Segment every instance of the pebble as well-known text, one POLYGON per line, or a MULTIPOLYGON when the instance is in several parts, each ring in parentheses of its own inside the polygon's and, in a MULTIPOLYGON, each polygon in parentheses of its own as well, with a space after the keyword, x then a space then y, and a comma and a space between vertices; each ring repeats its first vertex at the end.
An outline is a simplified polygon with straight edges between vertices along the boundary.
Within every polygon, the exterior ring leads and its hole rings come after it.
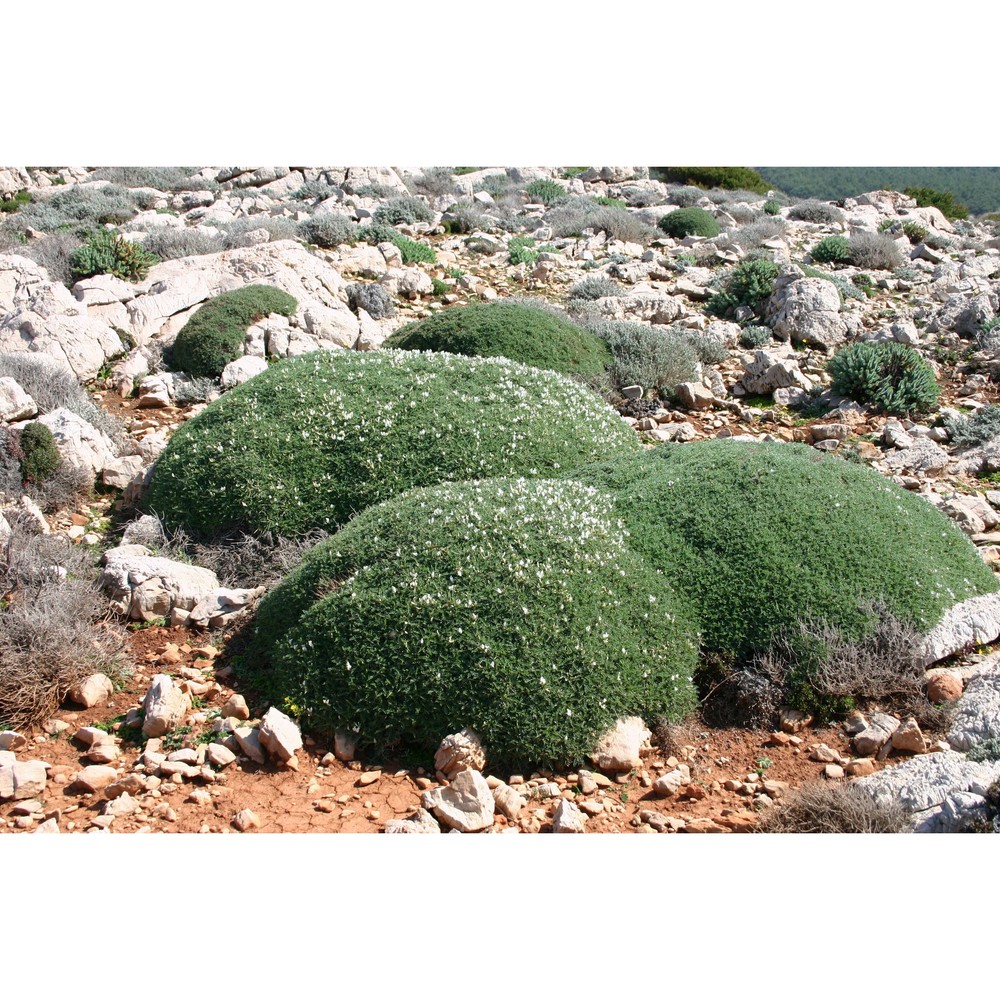
POLYGON ((259 829, 262 823, 256 813, 249 809, 244 809, 235 815, 232 821, 232 825, 241 832, 245 832, 252 829, 259 829))
POLYGON ((365 772, 356 781, 356 787, 366 787, 375 783, 381 778, 382 774, 381 770, 375 770, 373 771, 365 772))

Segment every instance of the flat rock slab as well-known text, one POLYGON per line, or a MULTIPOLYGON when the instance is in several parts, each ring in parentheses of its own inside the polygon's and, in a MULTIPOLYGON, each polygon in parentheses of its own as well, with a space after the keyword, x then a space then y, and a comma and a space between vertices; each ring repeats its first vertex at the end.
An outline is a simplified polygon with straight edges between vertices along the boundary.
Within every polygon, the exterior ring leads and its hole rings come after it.
POLYGON ((940 622, 925 637, 920 653, 919 662, 924 667, 973 645, 986 644, 1000 636, 1000 591, 971 598, 955 605, 946 611, 940 622))
POLYGON ((955 752, 942 752, 913 758, 896 766, 884 769, 868 777, 855 780, 855 786, 869 792, 876 801, 887 804, 899 801, 908 813, 915 814, 940 807, 950 795, 959 792, 971 792, 979 796, 983 796, 992 783, 1000 778, 1000 762, 969 762, 963 754, 955 752))
POLYGON ((1000 736, 1000 666, 993 665, 977 672, 969 681, 964 694, 958 704, 947 739, 951 746, 959 750, 968 750, 984 740, 1000 736))

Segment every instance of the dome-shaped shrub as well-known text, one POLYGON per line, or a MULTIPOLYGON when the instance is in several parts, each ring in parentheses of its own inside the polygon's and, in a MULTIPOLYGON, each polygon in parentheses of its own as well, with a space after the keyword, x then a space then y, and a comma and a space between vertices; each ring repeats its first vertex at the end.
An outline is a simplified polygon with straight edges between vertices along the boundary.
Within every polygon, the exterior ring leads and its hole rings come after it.
POLYGON ((880 601, 924 633, 937 623, 945 609, 962 600, 999 589, 993 574, 958 528, 928 502, 887 481, 874 471, 800 445, 707 441, 661 448, 574 470, 572 478, 610 492, 631 533, 631 547, 664 573, 689 600, 703 634, 703 647, 743 660, 795 631, 798 621, 825 622, 856 638, 871 624, 860 603, 880 601))
POLYGON ((426 350, 481 357, 504 357, 533 367, 586 377, 602 373, 612 358, 604 342, 589 332, 546 310, 516 303, 496 302, 489 304, 476 304, 439 311, 426 319, 409 324, 391 335, 385 343, 386 347, 408 350, 426 350))
POLYGON ((298 304, 295 298, 282 290, 267 285, 249 285, 219 295, 205 303, 188 321, 178 334, 173 347, 174 368, 196 376, 217 377, 228 363, 243 355, 246 330, 254 323, 272 313, 291 316, 298 304))
POLYGON ((234 527, 293 535, 317 528, 333 529, 364 508, 414 487, 467 479, 514 475, 542 476, 641 447, 634 432, 596 394, 565 377, 502 359, 468 358, 445 354, 392 351, 366 353, 343 351, 314 353, 283 361, 223 396, 178 430, 157 462, 147 504, 169 523, 203 535, 234 527))
POLYGON ((691 676, 696 657, 696 637, 689 618, 660 574, 631 552, 610 496, 571 481, 494 479, 413 490, 364 512, 316 548, 261 604, 251 674, 260 691, 320 731, 353 727, 370 743, 400 742, 431 753, 445 735, 469 725, 482 735, 492 760, 569 765, 594 748, 597 736, 620 716, 682 718, 695 704, 691 676))
POLYGON ((678 239, 693 235, 712 237, 720 234, 721 228, 713 215, 704 209, 694 206, 676 210, 662 217, 659 222, 659 228, 668 235, 678 239))
POLYGON ((828 362, 828 371, 832 378, 832 391, 863 404, 871 405, 888 414, 906 415, 912 412, 925 412, 931 409, 937 401, 940 391, 933 369, 921 355, 910 346, 894 342, 860 342, 843 347, 828 362))

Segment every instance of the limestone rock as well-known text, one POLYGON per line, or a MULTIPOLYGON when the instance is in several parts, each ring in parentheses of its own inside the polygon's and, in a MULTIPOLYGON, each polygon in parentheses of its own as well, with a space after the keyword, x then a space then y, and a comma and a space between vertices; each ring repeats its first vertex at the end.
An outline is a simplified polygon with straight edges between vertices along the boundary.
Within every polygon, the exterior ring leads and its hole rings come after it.
POLYGON ((12 765, 13 789, 13 798, 17 800, 33 799, 41 796, 44 792, 47 780, 47 766, 43 761, 32 760, 28 761, 18 761, 12 765))
POLYGON ((591 759, 595 766, 601 770, 614 772, 629 771, 642 765, 640 751, 649 741, 651 733, 641 718, 634 716, 618 720, 613 728, 604 733, 600 738, 591 759))
POLYGON ((840 313, 841 305, 839 292, 832 282, 818 278, 804 278, 792 274, 779 277, 767 306, 772 328, 780 338, 813 345, 831 352, 846 339, 849 327, 840 313))
POLYGON ((243 695, 233 693, 222 710, 222 716, 225 718, 235 718, 241 720, 248 720, 250 717, 250 712, 243 695))
POLYGON ((272 706, 262 718, 258 730, 260 745, 270 754, 284 763, 290 760, 303 745, 301 733, 298 726, 287 716, 272 706))
POLYGON ((207 761, 214 766, 220 768, 224 768, 233 763, 236 759, 236 755, 224 745, 219 743, 212 743, 207 746, 206 757, 207 761))
POLYGON ((260 819, 255 812, 249 809, 244 809, 235 815, 232 821, 233 826, 240 832, 244 832, 254 829, 259 829, 261 825, 260 819))
POLYGON ((486 763, 485 749, 478 734, 470 728, 464 728, 459 732, 445 737, 435 755, 434 762, 435 770, 445 777, 443 779, 450 781, 460 772, 467 769, 482 771, 486 763))
POLYGON ((758 350, 744 356, 742 362, 745 372, 742 382, 745 391, 752 395, 768 395, 778 389, 797 388, 808 392, 813 386, 813 382, 801 372, 798 362, 793 358, 782 358, 771 352, 764 350, 758 350))
POLYGON ((495 804, 492 792, 480 772, 473 770, 463 770, 448 787, 425 790, 422 799, 422 805, 433 812, 439 820, 450 828, 465 833, 475 832, 492 827, 494 820, 495 804))
POLYGON ((914 753, 924 753, 926 749, 926 741, 915 719, 911 718, 899 726, 892 734, 891 741, 893 749, 914 753))
POLYGON ((0 751, 14 752, 26 746, 28 740, 20 733, 13 730, 0 731, 0 751))
POLYGON ((145 547, 138 545, 123 545, 105 552, 102 562, 104 566, 99 583, 108 594, 116 610, 136 620, 149 620, 168 616, 175 607, 191 611, 203 600, 209 599, 220 590, 218 578, 210 570, 185 563, 152 555, 145 547))
POLYGON ((69 700, 85 708, 90 708, 103 704, 114 694, 114 684, 104 673, 97 673, 89 676, 69 690, 69 700))
POLYGON ((553 819, 553 833, 586 833, 586 818, 577 805, 566 799, 562 799, 557 807, 553 819))
POLYGON ((970 598, 955 605, 947 610, 940 621, 924 638, 919 654, 920 666, 926 666, 971 646, 990 643, 1000 635, 1000 593, 995 592, 970 598))
POLYGON ((88 765, 77 773, 73 782, 81 791, 94 793, 102 790, 116 780, 117 774, 115 768, 103 765, 88 765))
POLYGON ((861 756, 870 756, 878 752, 890 739, 894 731, 899 725, 899 721, 890 716, 879 713, 873 713, 870 718, 868 728, 855 736, 853 741, 857 753, 861 756))
POLYGON ((334 743, 334 755, 336 759, 345 762, 349 762, 355 759, 358 738, 358 734, 348 730, 342 729, 335 730, 334 743))
POLYGON ((520 795, 509 785, 501 781, 492 788, 492 792, 496 806, 504 816, 513 820, 527 803, 526 799, 520 795))
POLYGON ((421 807, 413 816, 403 819, 394 819, 387 822, 384 828, 385 834, 440 834, 441 830, 433 815, 421 807))
POLYGON ((884 460, 885 467, 897 473, 906 471, 917 474, 934 475, 944 472, 950 461, 949 454, 928 438, 916 438, 912 446, 888 455, 884 460))
POLYGON ((675 393, 681 406, 693 411, 708 410, 713 407, 715 397, 713 392, 700 383, 694 382, 681 382, 675 388, 675 393))
POLYGON ((191 707, 190 696, 183 690, 166 674, 155 674, 143 702, 145 715, 142 730, 147 737, 158 737, 162 736, 178 725, 191 707))
POLYGON ((62 406, 38 418, 38 422, 47 427, 52 433, 63 460, 73 465, 86 470, 95 476, 109 463, 116 459, 116 448, 109 437, 77 414, 62 406))
POLYGON ((268 364, 263 358, 246 355, 228 363, 223 370, 221 376, 221 386, 225 391, 245 382, 260 373, 267 370, 268 364))
POLYGON ((243 754, 258 764, 265 764, 265 756, 260 741, 258 728, 242 727, 233 731, 233 736, 236 740, 243 754))
POLYGON ((682 764, 663 775, 654 782, 652 788, 654 794, 660 797, 670 797, 679 793, 681 789, 690 783, 690 771, 687 765, 682 764))
POLYGON ((0 422, 10 422, 28 419, 35 416, 38 411, 35 402, 13 378, 4 375, 0 380, 0 422))
POLYGON ((958 750, 968 751, 984 740, 1000 737, 1000 666, 994 665, 979 670, 969 680, 964 693, 959 702, 948 733, 948 743, 958 750))

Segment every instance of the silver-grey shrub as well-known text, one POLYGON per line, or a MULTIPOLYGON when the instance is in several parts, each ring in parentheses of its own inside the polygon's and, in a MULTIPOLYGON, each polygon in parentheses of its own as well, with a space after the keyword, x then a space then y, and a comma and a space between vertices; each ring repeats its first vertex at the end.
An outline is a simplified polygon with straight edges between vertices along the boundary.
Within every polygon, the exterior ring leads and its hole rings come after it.
POLYGON ((617 296, 622 294, 624 288, 619 283, 607 277, 601 276, 594 276, 585 279, 573 285, 570 290, 568 296, 569 300, 594 300, 610 296, 617 296))
POLYGON ((41 198, 26 205, 17 213, 17 224, 20 229, 30 227, 47 233, 66 226, 79 235, 106 223, 120 224, 135 216, 138 208, 135 194, 121 186, 111 184, 102 187, 76 186, 67 187, 51 196, 41 198))
POLYGON ((0 252, 11 253, 26 257, 43 267, 51 280, 70 287, 79 279, 72 273, 70 255, 83 243, 75 234, 66 232, 58 232, 39 238, 28 239, 24 241, 14 238, 7 240, 3 239, 4 233, 0 230, 0 245, 7 243, 8 248, 0 248, 0 252))
POLYGON ((902 257, 893 239, 884 233, 859 232, 850 237, 850 260, 854 266, 867 270, 893 270, 902 264, 902 257))
POLYGON ((375 222, 392 226, 413 224, 419 222, 432 222, 435 214, 423 201, 414 197, 398 197, 391 199, 374 211, 373 216, 375 222))
POLYGON ((248 232, 261 229, 266 229, 270 235, 270 241, 294 239, 298 236, 298 228, 295 222, 288 218, 271 216, 264 214, 236 218, 234 221, 218 225, 223 231, 223 249, 234 249, 243 246, 243 239, 248 232))
POLYGON ((787 230, 784 220, 779 217, 764 216, 741 226, 732 236, 733 241, 746 250, 751 250, 760 247, 764 240, 784 236, 787 230))
POLYGON ((354 243, 357 238, 357 226, 343 214, 331 212, 321 212, 298 224, 297 235, 308 242, 324 248, 331 248, 346 243, 354 243))
POLYGON ((790 219, 820 224, 838 224, 844 222, 844 214, 838 207, 815 199, 807 199, 792 206, 789 210, 788 216, 790 219))
POLYGON ((176 228, 168 226, 152 226, 147 229, 148 235, 142 244, 143 248, 163 260, 210 254, 220 252, 225 248, 223 235, 211 234, 195 228, 176 228))
POLYGON ((697 377, 699 360, 697 353, 687 339, 671 328, 658 328, 638 322, 600 321, 588 323, 588 328, 607 342, 614 359, 608 371, 615 389, 637 384, 648 390, 652 389, 664 396, 670 395, 678 383, 692 380, 697 377))

